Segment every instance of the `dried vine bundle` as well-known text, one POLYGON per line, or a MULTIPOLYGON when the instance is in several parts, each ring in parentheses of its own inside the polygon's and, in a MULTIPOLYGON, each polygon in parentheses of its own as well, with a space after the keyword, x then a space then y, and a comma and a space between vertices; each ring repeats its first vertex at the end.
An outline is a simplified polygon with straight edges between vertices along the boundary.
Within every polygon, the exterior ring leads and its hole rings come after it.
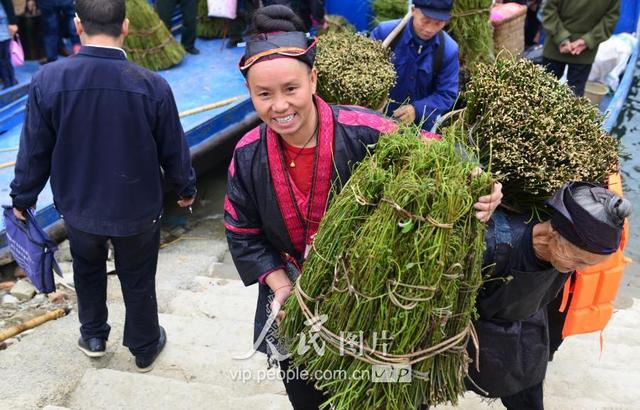
POLYGON ((463 68, 473 74, 475 65, 482 62, 488 63, 493 61, 494 56, 493 28, 490 22, 490 9, 493 3, 493 0, 454 0, 449 29, 458 43, 460 52, 461 59, 463 63, 463 68))
POLYGON ((467 90, 467 106, 464 119, 472 131, 471 135, 479 147, 481 163, 488 165, 504 185, 505 201, 522 208, 532 207, 540 208, 545 200, 568 180, 575 180, 605 183, 609 174, 618 169, 618 141, 603 131, 601 114, 587 99, 574 97, 569 87, 561 83, 541 68, 526 60, 501 59, 493 65, 480 65, 467 90))
POLYGON ((375 25, 379 24, 384 21, 399 19, 405 16, 408 10, 408 0, 373 0, 372 5, 375 25))
POLYGON ((146 0, 127 0, 126 4, 130 26, 129 34, 125 39, 124 48, 130 60, 142 66, 155 71, 171 67, 179 63, 184 56, 185 52, 181 45, 177 43, 172 35, 146 0))
POLYGON ((310 375, 343 372, 340 378, 315 378, 315 385, 328 393, 329 398, 325 406, 342 409, 416 409, 423 403, 433 405, 450 401, 455 403, 463 391, 468 359, 464 347, 470 336, 470 323, 475 311, 475 296, 481 282, 484 225, 473 216, 472 205, 478 197, 490 191, 490 176, 469 177, 476 164, 462 159, 454 144, 461 129, 451 128, 443 141, 428 144, 418 137, 416 128, 406 128, 380 139, 374 153, 361 163, 331 205, 321 224, 303 271, 285 308, 287 313, 280 329, 295 363, 308 371, 310 375), (371 380, 373 364, 411 365, 412 377, 410 383, 376 383, 371 380), (316 335, 325 347, 320 353, 315 348, 299 349, 316 335))
POLYGON ((197 19, 197 26, 196 31, 198 37, 209 39, 217 39, 226 37, 229 28, 232 20, 222 18, 208 17, 208 4, 207 0, 198 0, 197 19))
POLYGON ((390 60, 390 51, 382 47, 381 43, 351 32, 334 32, 319 36, 315 65, 318 71, 318 94, 328 102, 349 105, 358 105, 374 109, 380 108, 386 99, 391 89, 395 84, 396 75, 394 67, 390 60))

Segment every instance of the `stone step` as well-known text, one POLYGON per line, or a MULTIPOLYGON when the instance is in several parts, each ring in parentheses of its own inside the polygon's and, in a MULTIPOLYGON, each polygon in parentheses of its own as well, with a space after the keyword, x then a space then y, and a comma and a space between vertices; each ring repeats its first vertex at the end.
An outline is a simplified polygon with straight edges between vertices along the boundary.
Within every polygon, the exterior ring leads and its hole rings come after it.
POLYGON ((174 315, 170 314, 160 314, 159 317, 160 324, 166 329, 167 333, 168 343, 179 345, 191 345, 214 349, 220 351, 228 351, 232 354, 237 354, 248 351, 252 347, 253 341, 253 323, 246 321, 233 320, 217 318, 198 318, 174 315))
MULTIPOLYGON (((62 405, 68 393, 74 389, 86 369, 105 367, 113 355, 114 347, 120 345, 122 332, 121 325, 112 331, 107 347, 108 352, 105 357, 98 359, 89 359, 76 348, 79 335, 79 323, 76 312, 72 311, 68 316, 44 324, 38 327, 19 341, 0 352, 0 380, 2 384, 0 399, 0 409, 39 409, 47 405, 62 405)), ((109 305, 110 323, 122 323, 125 311, 120 304, 109 305)))
POLYGON ((226 293, 222 290, 198 292, 184 291, 180 291, 175 292, 175 296, 168 304, 168 312, 174 315, 192 317, 233 320, 244 322, 253 323, 256 308, 257 292, 244 292, 242 295, 238 294, 226 293))
POLYGON ((545 386, 545 391, 554 396, 562 397, 568 400, 587 398, 597 401, 607 402, 640 403, 640 374, 637 370, 632 372, 616 369, 596 368, 570 362, 562 364, 564 371, 560 372, 553 368, 548 370, 545 386), (566 369, 574 368, 573 372, 566 369))
MULTIPOLYGON (((265 354, 257 353, 248 358, 239 359, 227 351, 222 351, 195 345, 178 344, 173 342, 169 335, 169 341, 161 355, 157 358, 153 369, 150 374, 181 381, 202 383, 226 387, 233 391, 235 396, 241 397, 267 393, 274 394, 285 394, 284 384, 278 378, 277 369, 267 370, 267 359, 265 354)), ((133 358, 125 348, 120 348, 115 354, 109 365, 109 369, 136 373, 136 366, 133 358)))
POLYGON ((87 370, 78 386, 70 396, 66 406, 77 410, 92 410, 131 409, 140 410, 151 409, 155 410, 166 409, 207 409, 244 410, 248 409, 273 410, 279 410, 292 409, 286 395, 265 394, 248 397, 237 397, 232 390, 223 387, 194 382, 190 383, 156 376, 148 374, 137 374, 107 369, 87 370))

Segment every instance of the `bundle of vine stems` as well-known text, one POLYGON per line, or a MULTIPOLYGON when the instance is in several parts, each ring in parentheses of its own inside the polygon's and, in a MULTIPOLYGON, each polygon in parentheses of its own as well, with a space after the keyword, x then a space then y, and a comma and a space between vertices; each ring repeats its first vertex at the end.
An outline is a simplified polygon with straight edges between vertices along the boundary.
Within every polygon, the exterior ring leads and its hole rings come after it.
POLYGON ((326 15, 325 20, 327 24, 327 28, 318 27, 318 35, 322 35, 333 32, 342 32, 346 31, 348 32, 355 33, 356 31, 355 27, 348 22, 343 16, 337 15, 326 15))
POLYGON ((540 67, 526 60, 500 59, 491 65, 480 64, 467 89, 467 106, 463 116, 458 121, 465 121, 471 137, 479 147, 480 161, 484 164, 491 165, 491 170, 503 184, 504 202, 524 210, 529 208, 542 209, 544 201, 567 181, 573 180, 606 183, 608 175, 618 169, 618 141, 603 130, 601 113, 585 98, 575 98, 570 89, 540 67))
POLYGON ((223 38, 226 37, 228 31, 231 23, 231 20, 223 18, 209 17, 208 12, 208 4, 207 0, 198 0, 197 9, 197 25, 196 29, 198 37, 209 39, 223 38))
POLYGON ((390 59, 390 51, 382 47, 382 43, 348 31, 332 32, 319 36, 315 64, 318 71, 318 93, 326 102, 349 105, 357 105, 378 110, 382 106, 395 82, 396 76, 395 69, 390 59))
POLYGON ((374 24, 376 25, 382 22, 402 18, 408 12, 408 0, 372 0, 372 6, 374 18, 374 24))
POLYGON ((493 61, 494 56, 493 28, 490 22, 490 9, 494 0, 456 0, 453 5, 449 26, 449 30, 455 38, 459 46, 460 55, 463 62, 463 70, 472 74, 476 65, 482 62, 488 63, 493 61))
POLYGON ((162 22, 157 14, 146 0, 127 0, 126 4, 130 26, 129 34, 125 39, 124 48, 130 60, 142 66, 152 70, 162 70, 178 64, 184 56, 185 52, 181 45, 177 43, 172 35, 162 22))
POLYGON ((474 314, 475 296, 481 281, 484 225, 473 216, 472 205, 478 197, 490 191, 490 176, 469 177, 476 164, 462 159, 454 143, 460 130, 449 128, 449 134, 440 142, 424 143, 415 128, 404 128, 379 140, 374 153, 360 164, 332 203, 323 219, 302 273, 285 307, 286 315, 279 328, 296 365, 302 366, 315 379, 315 385, 326 392, 329 398, 324 405, 339 409, 416 409, 421 404, 455 403, 465 389, 463 380, 468 364, 465 345, 473 333, 470 322, 474 314), (370 378, 374 365, 412 366, 412 378, 410 383, 376 383, 370 378), (304 342, 318 336, 325 348, 323 353, 313 348, 300 349, 304 342), (326 378, 329 372, 337 376, 326 378))

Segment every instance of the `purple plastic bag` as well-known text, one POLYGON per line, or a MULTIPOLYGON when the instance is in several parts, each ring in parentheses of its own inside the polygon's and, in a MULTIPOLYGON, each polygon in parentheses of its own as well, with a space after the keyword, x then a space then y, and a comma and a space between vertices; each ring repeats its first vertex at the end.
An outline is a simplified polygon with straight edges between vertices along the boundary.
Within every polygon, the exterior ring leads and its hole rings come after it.
POLYGON ((57 244, 49 238, 45 231, 38 225, 31 209, 26 212, 26 221, 20 221, 14 214, 12 208, 4 207, 4 220, 8 245, 15 261, 25 272, 27 276, 39 292, 46 293, 54 292, 56 289, 53 274, 54 270, 62 277, 62 273, 54 257, 54 253, 57 249, 57 244))
POLYGON ((18 67, 24 65, 24 52, 19 36, 16 34, 12 40, 11 38, 10 45, 10 50, 11 62, 14 67, 18 67))

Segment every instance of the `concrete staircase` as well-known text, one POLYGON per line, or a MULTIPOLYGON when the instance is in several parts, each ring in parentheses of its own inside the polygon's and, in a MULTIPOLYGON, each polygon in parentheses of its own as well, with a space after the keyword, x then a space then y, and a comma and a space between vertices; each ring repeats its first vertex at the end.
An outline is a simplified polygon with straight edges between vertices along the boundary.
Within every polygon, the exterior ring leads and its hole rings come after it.
MULTIPOLYGON (((0 353, 0 410, 29 409, 90 409, 235 409, 271 410, 291 409, 282 384, 267 367, 265 355, 257 354, 246 360, 234 360, 236 356, 250 350, 253 330, 252 324, 257 295, 257 287, 245 288, 235 277, 222 237, 212 238, 209 227, 200 232, 196 229, 183 239, 161 251, 157 279, 160 321, 167 331, 168 343, 152 371, 146 374, 137 373, 131 354, 121 344, 124 310, 116 277, 109 279, 110 322, 112 329, 107 356, 97 360, 88 359, 76 349, 78 321, 75 314, 39 327, 21 341, 0 353)), ((572 337, 566 340, 550 365, 545 385, 545 408, 552 410, 610 409, 627 410, 640 408, 640 299, 629 308, 616 312, 605 333, 604 350, 600 352, 599 334, 572 337)), ((487 402, 472 394, 466 394, 457 407, 441 406, 436 409, 502 409, 500 402, 487 402)))
MULTIPOLYGON (((252 350, 253 320, 257 297, 257 287, 245 287, 239 280, 221 278, 238 277, 226 251, 226 244, 221 237, 211 237, 211 226, 191 231, 184 239, 160 251, 156 280, 161 324, 167 331, 168 343, 149 374, 137 373, 133 357, 121 343, 124 318, 124 310, 119 284, 115 276, 109 277, 109 322, 112 328, 106 356, 100 359, 89 359, 77 350, 78 320, 75 313, 57 321, 45 324, 5 351, 0 352, 0 380, 3 384, 0 399, 0 409, 146 409, 255 409, 282 410, 291 408, 282 383, 274 370, 267 370, 266 356, 259 353, 240 361, 233 358, 252 350)), ((70 264, 63 267, 70 275, 70 264)))
MULTIPOLYGON (((600 334, 589 334, 570 337, 565 340, 549 365, 544 387, 545 410, 636 410, 640 408, 640 299, 634 299, 633 307, 615 312, 604 333, 603 351, 600 351, 600 334)), ((482 409, 504 409, 499 400, 490 402, 472 393, 467 393, 457 407, 447 406, 438 406, 437 410, 463 409, 467 410, 482 409)))

